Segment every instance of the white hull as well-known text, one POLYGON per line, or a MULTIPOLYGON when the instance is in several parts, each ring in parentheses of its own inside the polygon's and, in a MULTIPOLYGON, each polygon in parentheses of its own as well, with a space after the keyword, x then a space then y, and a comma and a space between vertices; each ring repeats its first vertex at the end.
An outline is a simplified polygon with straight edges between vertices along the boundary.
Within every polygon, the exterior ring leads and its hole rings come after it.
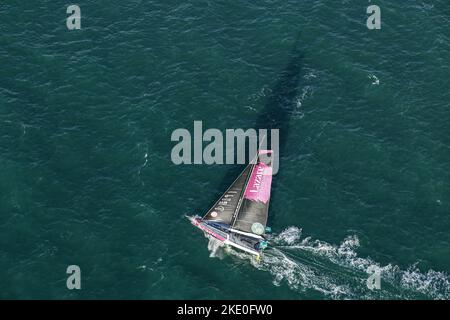
POLYGON ((234 241, 230 238, 230 234, 224 235, 222 236, 216 233, 210 228, 205 228, 205 226, 194 217, 185 216, 191 221, 192 224, 201 230, 205 233, 205 235, 211 236, 220 241, 224 244, 238 249, 251 254, 259 258, 261 254, 262 253, 247 247, 239 244, 234 241))
POLYGON ((236 248, 251 254, 256 256, 259 257, 260 257, 261 253, 258 252, 247 248, 231 241, 229 241, 228 239, 224 241, 224 244, 229 245, 236 248))

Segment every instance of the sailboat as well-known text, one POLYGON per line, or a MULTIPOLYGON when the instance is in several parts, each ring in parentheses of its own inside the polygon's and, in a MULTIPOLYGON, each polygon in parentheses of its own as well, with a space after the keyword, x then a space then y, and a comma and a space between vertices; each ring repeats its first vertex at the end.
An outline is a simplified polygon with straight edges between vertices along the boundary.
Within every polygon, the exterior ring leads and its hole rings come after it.
POLYGON ((254 255, 259 259, 262 252, 267 246, 268 243, 265 237, 266 233, 270 233, 270 228, 266 226, 268 217, 272 178, 272 150, 259 150, 255 161, 252 161, 241 173, 203 217, 199 215, 188 217, 193 225, 202 230, 207 238, 213 238, 219 240, 223 245, 233 247, 254 255))

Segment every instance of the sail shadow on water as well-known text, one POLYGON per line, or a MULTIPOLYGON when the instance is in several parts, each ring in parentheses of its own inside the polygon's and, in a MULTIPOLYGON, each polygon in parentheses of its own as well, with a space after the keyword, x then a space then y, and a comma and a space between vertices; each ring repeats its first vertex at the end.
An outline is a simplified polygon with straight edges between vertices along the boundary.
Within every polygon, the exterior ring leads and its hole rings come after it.
MULTIPOLYGON (((298 39, 290 56, 290 61, 280 74, 262 110, 255 121, 254 129, 267 129, 267 134, 257 137, 260 144, 257 154, 246 158, 248 164, 243 168, 232 169, 225 179, 228 187, 225 191, 203 217, 199 216, 189 217, 192 224, 203 231, 208 238, 212 237, 221 242, 227 247, 233 247, 255 256, 259 259, 260 255, 267 245, 266 233, 270 233, 270 228, 267 227, 268 214, 272 181, 272 175, 278 171, 278 161, 283 155, 285 143, 289 128, 289 122, 294 109, 299 86, 302 61, 302 56, 298 50, 298 39), (277 129, 279 133, 279 139, 273 140, 271 129, 277 129), (230 182, 230 177, 236 180, 230 182), (261 145, 262 140, 267 143, 261 145), (236 172, 240 169, 241 173, 236 172)), ((246 145, 245 155, 249 153, 250 146, 246 145)))
MULTIPOLYGON (((293 48, 290 53, 289 62, 280 74, 273 88, 272 92, 267 99, 263 109, 258 116, 255 124, 255 128, 264 128, 268 130, 267 144, 269 148, 276 149, 272 144, 270 132, 271 129, 279 129, 278 150, 279 154, 275 157, 274 161, 279 161, 274 165, 282 171, 282 165, 280 166, 282 159, 286 152, 286 143, 289 133, 290 121, 296 106, 297 97, 299 93, 301 84, 301 75, 303 63, 303 55, 299 47, 299 39, 298 37, 293 48)), ((272 187, 273 193, 271 199, 276 199, 277 192, 276 187, 279 177, 273 180, 272 187)), ((273 220, 273 215, 269 215, 269 221, 273 220)))

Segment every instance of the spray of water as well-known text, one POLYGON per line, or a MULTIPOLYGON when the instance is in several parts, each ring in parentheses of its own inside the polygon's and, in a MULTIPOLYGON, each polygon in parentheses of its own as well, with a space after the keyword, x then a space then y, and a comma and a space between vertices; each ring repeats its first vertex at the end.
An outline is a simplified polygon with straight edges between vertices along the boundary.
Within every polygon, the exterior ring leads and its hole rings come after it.
POLYGON ((205 237, 209 239, 208 245, 208 249, 210 253, 210 257, 212 258, 216 258, 223 259, 225 256, 225 249, 222 242, 209 235, 205 234, 205 237))

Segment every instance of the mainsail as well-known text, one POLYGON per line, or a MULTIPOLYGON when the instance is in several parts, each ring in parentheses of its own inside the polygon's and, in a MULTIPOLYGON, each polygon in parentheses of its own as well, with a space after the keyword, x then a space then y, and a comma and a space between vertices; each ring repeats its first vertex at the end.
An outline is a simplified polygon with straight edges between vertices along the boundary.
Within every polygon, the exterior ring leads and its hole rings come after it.
POLYGON ((253 164, 249 164, 244 170, 226 191, 206 214, 203 218, 203 220, 211 221, 225 224, 230 226, 236 211, 244 192, 243 192, 246 186, 251 172, 252 172, 253 164))
POLYGON ((272 178, 272 150, 259 150, 257 163, 252 166, 252 170, 249 178, 247 181, 240 205, 232 223, 232 228, 239 231, 260 235, 264 234, 267 222, 272 178))
POLYGON ((219 240, 225 245, 229 245, 249 253, 259 256, 263 249, 267 247, 267 242, 263 236, 266 231, 266 227, 270 197, 270 191, 272 179, 272 150, 260 150, 256 157, 256 161, 252 161, 237 178, 226 191, 205 215, 203 218, 197 216, 189 217, 192 224, 203 231, 208 238, 212 237, 219 240))

